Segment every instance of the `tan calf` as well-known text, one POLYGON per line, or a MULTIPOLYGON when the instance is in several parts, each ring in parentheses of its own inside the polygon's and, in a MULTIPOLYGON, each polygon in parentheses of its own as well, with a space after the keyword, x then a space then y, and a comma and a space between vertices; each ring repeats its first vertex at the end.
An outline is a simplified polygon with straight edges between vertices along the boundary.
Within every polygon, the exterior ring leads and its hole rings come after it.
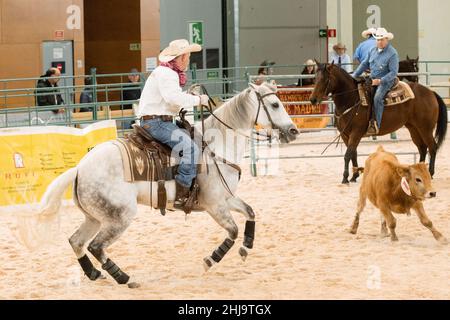
POLYGON ((356 214, 350 233, 356 234, 359 223, 359 217, 366 204, 367 197, 372 204, 380 210, 383 217, 384 217, 381 228, 381 232, 382 236, 389 236, 386 225, 390 228, 391 241, 399 241, 395 232, 396 220, 392 213, 403 214, 410 214, 411 208, 415 211, 423 225, 431 231, 435 239, 443 243, 447 243, 447 240, 442 235, 434 226, 426 214, 422 202, 427 198, 432 198, 436 197, 436 193, 433 188, 431 182, 431 177, 425 163, 421 163, 409 166, 400 164, 396 156, 392 153, 387 152, 380 146, 375 153, 371 154, 366 161, 364 171, 364 175, 360 189, 360 196, 356 214))

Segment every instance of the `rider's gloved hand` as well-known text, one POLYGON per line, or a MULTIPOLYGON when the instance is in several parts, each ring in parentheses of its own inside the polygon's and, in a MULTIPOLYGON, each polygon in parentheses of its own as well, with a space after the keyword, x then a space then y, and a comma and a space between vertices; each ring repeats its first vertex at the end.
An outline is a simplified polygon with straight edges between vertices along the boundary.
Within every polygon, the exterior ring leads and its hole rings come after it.
POLYGON ((201 104, 206 106, 208 105, 209 97, 206 95, 200 95, 200 102, 201 104))

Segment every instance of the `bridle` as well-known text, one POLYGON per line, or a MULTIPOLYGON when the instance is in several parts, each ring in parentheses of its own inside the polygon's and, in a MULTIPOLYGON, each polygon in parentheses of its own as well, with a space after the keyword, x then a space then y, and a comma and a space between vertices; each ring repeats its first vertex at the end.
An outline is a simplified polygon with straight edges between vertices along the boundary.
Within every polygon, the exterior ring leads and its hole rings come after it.
MULTIPOLYGON (((252 137, 240 132, 236 129, 226 123, 221 119, 214 114, 213 110, 213 106, 216 106, 215 102, 212 99, 204 85, 196 85, 200 87, 203 93, 208 96, 208 105, 199 105, 202 122, 202 134, 204 134, 203 108, 205 108, 211 115, 214 118, 220 123, 227 128, 232 130, 238 134, 247 138, 251 140, 264 141, 271 141, 273 136, 269 135, 262 134, 259 132, 255 132, 255 135, 264 137, 267 139, 256 139, 252 137)), ((255 94, 257 96, 258 104, 257 112, 255 117, 254 126, 258 125, 258 121, 261 111, 261 107, 265 112, 267 117, 271 125, 272 129, 281 129, 278 125, 275 124, 270 114, 267 106, 264 101, 264 98, 277 94, 274 92, 270 92, 262 95, 258 92, 252 88, 250 88, 255 94)), ((280 130, 280 134, 283 135, 285 134, 280 130)))
MULTIPOLYGON (((229 194, 234 197, 234 195, 219 167, 218 161, 223 163, 239 172, 239 180, 241 175, 241 170, 239 166, 222 158, 217 156, 213 151, 209 149, 208 144, 204 140, 205 131, 204 122, 204 115, 203 111, 205 107, 210 114, 210 115, 227 128, 232 130, 238 134, 252 140, 256 140, 254 138, 238 131, 218 117, 214 113, 213 106, 217 106, 211 97, 204 85, 196 85, 190 88, 199 87, 203 93, 208 96, 208 105, 199 104, 200 110, 200 115, 202 123, 202 145, 203 151, 207 151, 214 163, 219 175, 221 181, 229 194)), ((264 98, 272 95, 276 95, 276 93, 272 92, 262 95, 251 87, 251 90, 256 94, 258 101, 258 107, 254 125, 257 125, 260 113, 262 107, 265 112, 267 117, 273 129, 278 129, 279 127, 274 123, 267 106, 264 101, 264 98)), ((258 141, 271 141, 271 135, 263 135, 259 132, 255 132, 256 135, 265 137, 265 140, 260 139, 256 139, 258 141)), ((209 166, 207 165, 207 172, 209 172, 209 166)), ((279 134, 284 134, 281 130, 279 134)))
MULTIPOLYGON (((358 99, 358 101, 351 107, 345 110, 342 114, 338 115, 337 113, 337 109, 335 109, 334 114, 335 118, 339 123, 341 119, 352 111, 356 108, 356 112, 352 114, 352 118, 348 122, 346 126, 343 130, 339 130, 338 129, 339 133, 336 138, 334 138, 332 142, 323 150, 322 155, 326 152, 329 147, 336 142, 336 146, 338 146, 340 139, 347 129, 351 124, 355 116, 358 115, 361 104, 362 104, 360 99, 358 99)), ((350 90, 343 92, 341 92, 337 94, 332 94, 332 97, 334 97, 354 92, 358 91, 358 88, 350 90)), ((327 80, 327 86, 326 84, 325 94, 327 94, 331 82, 331 78, 329 73, 328 71, 327 80)))

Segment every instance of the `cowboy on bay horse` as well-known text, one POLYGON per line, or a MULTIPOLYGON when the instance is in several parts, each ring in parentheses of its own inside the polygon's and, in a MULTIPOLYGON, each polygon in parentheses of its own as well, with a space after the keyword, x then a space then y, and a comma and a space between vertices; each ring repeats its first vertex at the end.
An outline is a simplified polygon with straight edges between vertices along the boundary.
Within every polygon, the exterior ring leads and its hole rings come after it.
POLYGON ((372 89, 372 97, 374 97, 374 109, 367 133, 369 135, 378 135, 381 124, 384 108, 384 99, 386 95, 396 83, 399 67, 399 56, 396 49, 388 42, 395 37, 392 33, 388 32, 385 28, 379 28, 373 33, 373 37, 377 40, 377 45, 369 53, 366 59, 359 65, 358 69, 354 72, 353 77, 356 78, 360 77, 367 69, 371 69, 372 89))

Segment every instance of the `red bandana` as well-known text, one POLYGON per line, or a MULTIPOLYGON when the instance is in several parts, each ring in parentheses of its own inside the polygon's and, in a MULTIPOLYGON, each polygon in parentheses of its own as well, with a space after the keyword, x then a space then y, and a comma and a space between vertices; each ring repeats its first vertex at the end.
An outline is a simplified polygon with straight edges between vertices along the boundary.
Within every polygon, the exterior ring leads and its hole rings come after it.
POLYGON ((171 69, 177 73, 179 77, 179 83, 182 87, 186 84, 187 80, 187 76, 185 72, 179 69, 174 60, 173 60, 169 62, 161 62, 160 65, 171 69))

